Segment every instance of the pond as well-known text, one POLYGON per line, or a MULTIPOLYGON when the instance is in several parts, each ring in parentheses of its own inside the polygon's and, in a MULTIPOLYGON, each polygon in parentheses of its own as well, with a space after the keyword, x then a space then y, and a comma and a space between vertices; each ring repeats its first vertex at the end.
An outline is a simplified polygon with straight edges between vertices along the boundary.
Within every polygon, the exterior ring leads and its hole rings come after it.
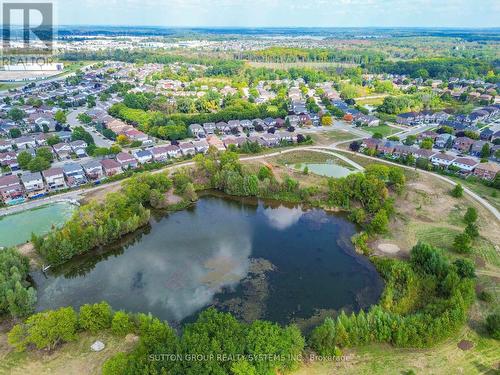
POLYGON ((54 226, 58 226, 64 223, 71 215, 76 206, 70 203, 62 202, 41 206, 37 208, 5 216, 0 216, 0 247, 4 247, 15 246, 29 241, 32 233, 39 235, 47 233, 54 226))
POLYGON ((335 163, 331 161, 324 163, 303 163, 297 164, 293 167, 298 170, 303 171, 306 166, 310 172, 321 176, 339 178, 348 176, 348 175, 356 172, 356 170, 345 167, 335 163))
POLYGON ((223 311, 230 311, 243 320, 266 319, 282 323, 307 319, 322 312, 344 308, 352 312, 378 302, 383 286, 382 280, 369 260, 355 253, 350 241, 357 228, 342 216, 315 209, 308 210, 299 206, 289 207, 280 204, 208 195, 203 197, 191 208, 168 215, 155 211, 150 226, 126 238, 120 243, 73 260, 61 268, 50 270, 46 276, 40 272, 32 274, 38 289, 38 310, 70 305, 75 306, 106 300, 116 309, 137 312, 150 312, 174 325, 192 320, 202 309, 212 305, 223 311))

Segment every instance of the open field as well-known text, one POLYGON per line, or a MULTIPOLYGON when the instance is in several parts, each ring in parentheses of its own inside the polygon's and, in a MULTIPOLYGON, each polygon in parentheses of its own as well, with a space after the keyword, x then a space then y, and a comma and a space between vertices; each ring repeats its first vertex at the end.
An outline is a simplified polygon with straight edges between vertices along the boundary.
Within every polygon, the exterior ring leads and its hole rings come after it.
POLYGON ((379 133, 386 137, 401 131, 401 129, 389 126, 390 125, 378 125, 380 126, 370 127, 363 127, 362 129, 372 134, 379 133))
POLYGON ((347 141, 352 139, 357 138, 357 136, 347 131, 335 129, 330 130, 327 126, 324 131, 318 132, 310 135, 316 145, 329 145, 335 142, 340 142, 347 141))

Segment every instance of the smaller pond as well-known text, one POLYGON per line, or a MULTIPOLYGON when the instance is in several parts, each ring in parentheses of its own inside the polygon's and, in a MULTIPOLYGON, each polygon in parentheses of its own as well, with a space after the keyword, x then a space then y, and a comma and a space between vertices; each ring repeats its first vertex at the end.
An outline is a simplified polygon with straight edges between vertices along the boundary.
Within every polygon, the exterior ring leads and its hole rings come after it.
POLYGON ((71 215, 75 208, 73 204, 62 202, 42 206, 34 209, 0 217, 0 247, 8 247, 22 244, 30 240, 32 232, 38 235, 48 233, 53 226, 58 226, 64 223, 71 215))
POLYGON ((356 170, 337 164, 332 161, 331 162, 321 163, 302 163, 294 165, 295 169, 303 171, 307 167, 310 172, 321 176, 339 178, 348 176, 348 175, 356 172, 356 170))

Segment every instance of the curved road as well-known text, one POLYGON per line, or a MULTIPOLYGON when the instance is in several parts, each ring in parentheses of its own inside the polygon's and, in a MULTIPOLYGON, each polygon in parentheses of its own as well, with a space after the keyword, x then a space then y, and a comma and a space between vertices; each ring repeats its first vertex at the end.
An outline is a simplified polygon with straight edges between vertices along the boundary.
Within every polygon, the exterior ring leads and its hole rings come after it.
MULTIPOLYGON (((337 153, 341 152, 359 156, 379 162, 397 166, 409 170, 416 170, 414 168, 389 161, 369 156, 339 148, 334 144, 330 146, 306 146, 293 148, 271 153, 253 156, 241 157, 240 160, 246 161, 262 159, 299 151, 308 151, 324 153, 337 157, 360 171, 365 170, 362 166, 354 162, 344 155, 337 153)), ((80 189, 40 199, 41 200, 30 201, 16 206, 4 208, 0 210, 0 216, 22 211, 43 205, 60 201, 76 201, 82 198, 86 193, 104 188, 121 184, 123 180, 119 180, 105 185, 92 187, 87 189, 80 189)), ((500 221, 500 213, 497 209, 484 199, 469 189, 464 186, 464 192, 478 202, 490 212, 500 221)), ((194 161, 188 161, 170 165, 155 171, 152 173, 160 173, 166 170, 173 170, 184 167, 194 165, 194 161)), ((434 176, 454 186, 458 184, 447 177, 428 171, 418 170, 418 172, 434 176)))

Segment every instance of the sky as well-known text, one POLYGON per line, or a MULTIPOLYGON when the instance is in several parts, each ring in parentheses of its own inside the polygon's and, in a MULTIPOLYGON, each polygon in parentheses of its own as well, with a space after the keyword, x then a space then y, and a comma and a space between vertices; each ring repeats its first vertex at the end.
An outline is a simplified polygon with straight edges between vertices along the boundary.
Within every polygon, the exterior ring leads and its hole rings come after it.
POLYGON ((123 25, 193 27, 199 26, 278 27, 370 27, 374 26, 391 27, 500 27, 500 0, 494 0, 52 0, 55 8, 55 23, 61 25, 123 25))

